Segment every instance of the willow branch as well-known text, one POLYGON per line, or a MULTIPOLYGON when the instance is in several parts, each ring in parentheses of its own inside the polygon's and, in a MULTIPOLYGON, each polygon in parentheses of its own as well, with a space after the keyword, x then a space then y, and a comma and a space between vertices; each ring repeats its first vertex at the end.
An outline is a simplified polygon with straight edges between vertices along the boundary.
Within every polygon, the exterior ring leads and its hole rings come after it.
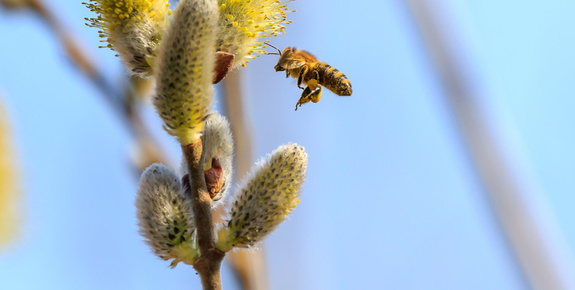
POLYGON ((200 256, 193 266, 201 277, 203 288, 204 290, 213 289, 221 289, 221 282, 220 271, 221 263, 225 255, 224 253, 214 248, 214 235, 212 217, 212 201, 206 186, 203 166, 205 162, 201 139, 197 142, 188 146, 182 146, 183 155, 187 162, 190 182, 189 193, 192 198, 192 209, 194 216, 194 221, 197 232, 197 239, 200 252, 200 256))

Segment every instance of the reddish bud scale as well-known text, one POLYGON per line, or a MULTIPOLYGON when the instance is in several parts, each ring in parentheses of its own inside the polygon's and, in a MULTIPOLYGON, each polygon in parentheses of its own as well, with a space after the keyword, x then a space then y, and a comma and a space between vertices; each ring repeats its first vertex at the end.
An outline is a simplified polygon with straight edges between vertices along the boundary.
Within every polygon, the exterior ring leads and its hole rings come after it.
POLYGON ((219 51, 216 54, 216 58, 214 70, 214 75, 213 84, 216 84, 223 80, 226 76, 231 70, 234 62, 235 56, 230 53, 219 51))
POLYGON ((212 200, 220 191, 222 186, 223 176, 223 170, 220 163, 218 158, 214 157, 212 160, 212 167, 209 169, 204 171, 205 179, 208 191, 212 200))

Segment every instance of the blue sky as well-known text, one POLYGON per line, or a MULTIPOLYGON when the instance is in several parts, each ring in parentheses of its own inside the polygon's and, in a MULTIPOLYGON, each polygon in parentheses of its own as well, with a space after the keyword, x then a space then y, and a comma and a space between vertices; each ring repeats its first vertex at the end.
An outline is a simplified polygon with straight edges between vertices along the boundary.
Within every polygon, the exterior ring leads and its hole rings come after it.
MULTIPOLYGON (((265 242, 271 289, 526 289, 524 282, 471 165, 430 60, 404 2, 400 1, 315 1, 296 1, 289 5, 297 10, 285 35, 272 40, 277 47, 294 46, 308 50, 346 74, 354 87, 352 98, 340 98, 326 91, 318 104, 306 104, 296 112, 292 111, 301 93, 294 80, 273 71, 277 56, 256 58, 244 71, 247 112, 254 130, 255 156, 263 156, 284 143, 294 142, 305 146, 309 156, 308 174, 299 207, 265 242)), ((70 65, 52 34, 32 14, 0 12, 0 32, 4 40, 0 50, 0 91, 11 115, 23 174, 26 212, 23 234, 18 244, 0 255, 0 289, 200 289, 199 281, 192 268, 182 264, 173 270, 152 254, 137 233, 134 203, 136 184, 128 163, 133 141, 96 90, 70 65)), ((575 3, 556 1, 534 4, 517 1, 444 1, 443 6, 453 21, 453 38, 466 53, 465 66, 473 70, 482 93, 479 101, 521 181, 530 190, 527 199, 536 213, 553 226, 548 230, 564 238, 567 251, 560 254, 570 260, 575 246, 574 210, 575 139, 570 124, 574 123, 575 36, 570 28, 575 26, 575 3)), ((48 2, 108 73, 109 80, 120 83, 124 71, 110 50, 100 49, 96 29, 85 27, 83 18, 90 13, 79 1, 52 0, 48 2)), ((149 122, 163 139, 172 156, 178 156, 177 142, 163 136, 158 119, 149 113, 149 122)), ((235 289, 228 268, 223 268, 225 289, 235 289)))

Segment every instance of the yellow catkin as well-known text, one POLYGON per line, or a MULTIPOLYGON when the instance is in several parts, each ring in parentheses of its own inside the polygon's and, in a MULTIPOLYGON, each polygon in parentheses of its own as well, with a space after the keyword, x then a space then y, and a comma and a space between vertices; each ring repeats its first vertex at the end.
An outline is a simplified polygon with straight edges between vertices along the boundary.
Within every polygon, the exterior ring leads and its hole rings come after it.
POLYGON ((213 0, 182 0, 175 10, 160 49, 160 53, 157 60, 157 89, 153 102, 158 113, 164 122, 164 128, 170 134, 176 137, 182 145, 190 145, 199 140, 203 123, 212 109, 213 97, 212 84, 215 59, 215 33, 217 29, 218 13, 217 2, 213 0))
POLYGON ((4 108, 0 102, 0 246, 4 246, 14 241, 18 235, 21 216, 20 215, 20 204, 21 192, 17 182, 18 170, 15 163, 14 156, 14 151, 10 141, 12 140, 6 113, 4 108))
POLYGON ((294 0, 283 1, 271 0, 218 0, 220 13, 217 46, 218 50, 234 54, 236 60, 233 66, 245 66, 249 59, 253 58, 253 54, 257 56, 264 52, 265 46, 261 38, 273 37, 284 33, 285 25, 292 23, 286 19, 286 14, 291 12, 285 4, 294 0))
POLYGON ((170 13, 168 0, 134 0, 130 1, 112 0, 89 0, 89 2, 84 4, 92 11, 100 16, 93 18, 86 18, 88 26, 99 28, 100 37, 109 44, 102 46, 118 52, 118 54, 124 61, 130 73, 146 77, 152 75, 156 51, 161 41, 168 17, 170 13))

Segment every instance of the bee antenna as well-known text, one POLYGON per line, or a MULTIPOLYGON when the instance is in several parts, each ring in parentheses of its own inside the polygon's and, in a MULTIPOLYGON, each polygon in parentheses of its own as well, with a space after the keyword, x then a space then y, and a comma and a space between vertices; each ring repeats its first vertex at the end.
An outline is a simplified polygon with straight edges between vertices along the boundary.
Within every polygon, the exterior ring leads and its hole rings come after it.
MULTIPOLYGON (((265 43, 266 45, 271 47, 277 50, 278 51, 278 55, 282 56, 281 55, 281 50, 274 46, 269 43, 265 43)), ((270 54, 276 55, 276 53, 267 53, 270 54)))

